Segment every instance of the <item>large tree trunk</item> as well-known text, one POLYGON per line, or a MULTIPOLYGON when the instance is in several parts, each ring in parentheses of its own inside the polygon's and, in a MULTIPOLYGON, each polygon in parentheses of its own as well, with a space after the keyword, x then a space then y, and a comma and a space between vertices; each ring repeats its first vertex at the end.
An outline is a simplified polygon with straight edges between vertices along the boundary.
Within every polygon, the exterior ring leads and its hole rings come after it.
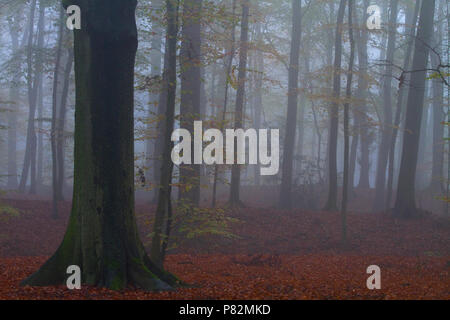
MULTIPOLYGON (((404 106, 404 98, 406 94, 405 82, 409 83, 410 74, 402 74, 399 85, 395 117, 390 144, 389 157, 389 162, 388 179, 386 197, 386 210, 390 209, 391 203, 393 186, 394 182, 394 174, 395 158, 396 144, 401 118, 402 110, 404 106)), ((410 65, 417 21, 420 7, 420 1, 416 1, 414 12, 406 16, 411 18, 407 20, 408 29, 407 35, 409 36, 407 50, 406 48, 403 70, 408 70, 410 65)))
POLYGON ((138 40, 135 18, 136 1, 108 0, 82 0, 76 2, 84 14, 81 30, 75 30, 75 63, 76 85, 74 188, 72 212, 66 234, 58 250, 37 272, 21 284, 39 286, 63 284, 65 282, 66 270, 69 265, 78 265, 81 269, 83 283, 114 289, 121 289, 131 285, 147 290, 171 289, 178 281, 155 265, 147 256, 138 235, 134 211, 134 85, 134 66, 138 40))
MULTIPOLYGON (((187 129, 194 137, 194 121, 200 120, 201 90, 201 20, 202 0, 184 0, 183 14, 182 43, 180 54, 181 80, 180 127, 187 129)), ((195 206, 199 206, 200 196, 200 164, 194 164, 194 157, 192 153, 191 165, 180 165, 180 179, 179 198, 195 206)), ((194 139, 192 139, 192 150, 194 150, 194 139)))
POLYGON ((388 30, 388 44, 386 56, 386 65, 383 83, 383 102, 384 108, 383 110, 384 122, 382 126, 382 132, 381 141, 378 154, 377 163, 376 179, 375 192, 375 196, 372 208, 375 212, 385 209, 386 170, 389 151, 390 139, 392 135, 392 83, 394 59, 396 36, 398 8, 398 0, 390 0, 390 12, 388 30))
MULTIPOLYGON (((234 125, 235 129, 243 128, 243 122, 245 90, 247 61, 248 45, 249 14, 249 0, 243 0, 242 5, 242 20, 241 25, 240 48, 239 61, 238 84, 236 99, 235 120, 234 125)), ((242 205, 240 198, 240 167, 237 163, 232 166, 231 181, 229 203, 232 206, 237 206, 242 205)), ((237 156, 237 143, 235 143, 235 161, 237 156)))
POLYGON ((301 0, 293 0, 292 5, 293 10, 292 23, 292 33, 289 70, 288 91, 288 101, 285 138, 284 142, 282 172, 282 177, 279 200, 279 208, 290 209, 292 206, 292 200, 291 196, 293 169, 293 160, 295 141, 297 123, 298 103, 299 60, 299 54, 301 39, 301 0))
POLYGON ((417 214, 415 195, 415 182, 420 132, 420 126, 422 118, 425 87, 426 72, 430 43, 432 38, 434 13, 435 9, 435 0, 428 0, 423 1, 421 11, 412 67, 411 83, 410 85, 412 90, 409 90, 405 125, 405 133, 403 141, 403 147, 399 177, 394 214, 400 217, 411 217, 417 214))
POLYGON ((346 0, 341 0, 339 5, 335 37, 335 58, 333 74, 333 101, 330 110, 330 124, 328 146, 328 182, 329 186, 328 197, 324 210, 337 211, 337 193, 338 189, 337 182, 337 150, 338 136, 339 114, 339 102, 341 87, 341 75, 342 53, 342 29, 346 4, 346 0))

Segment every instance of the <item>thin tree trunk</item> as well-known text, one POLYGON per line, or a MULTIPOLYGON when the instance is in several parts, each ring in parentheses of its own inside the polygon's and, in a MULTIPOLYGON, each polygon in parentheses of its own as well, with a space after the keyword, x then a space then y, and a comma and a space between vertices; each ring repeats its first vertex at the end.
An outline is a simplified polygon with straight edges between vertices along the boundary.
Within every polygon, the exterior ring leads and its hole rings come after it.
POLYGON ((383 83, 383 88, 384 122, 382 126, 382 132, 381 143, 379 149, 377 161, 375 196, 372 208, 375 212, 385 209, 386 171, 389 151, 390 139, 392 135, 392 83, 394 59, 396 36, 398 8, 398 0, 390 0, 390 11, 388 31, 388 46, 386 56, 386 65, 383 83))
POLYGON ((58 37, 57 44, 56 59, 53 76, 52 110, 51 131, 52 171, 52 218, 57 219, 59 215, 58 212, 58 204, 59 200, 58 187, 58 169, 57 144, 58 130, 57 126, 58 108, 58 95, 59 79, 62 49, 64 21, 64 10, 61 6, 60 12, 59 23, 58 37))
MULTIPOLYGON (((243 122, 245 90, 248 49, 249 14, 249 7, 250 3, 249 0, 242 0, 242 18, 241 25, 240 48, 239 61, 238 84, 236 99, 235 119, 234 124, 235 129, 243 128, 243 122)), ((240 166, 235 163, 232 167, 231 181, 229 203, 232 206, 240 206, 243 204, 240 200, 240 166)), ((236 161, 237 153, 237 145, 235 142, 234 151, 236 161)))
MULTIPOLYGON (((327 64, 330 68, 329 76, 327 76, 327 88, 324 94, 331 96, 333 95, 333 79, 334 81, 333 72, 333 52, 335 40, 334 36, 332 32, 327 32, 326 51, 326 58, 327 64)), ((325 165, 326 171, 324 175, 325 176, 324 183, 328 185, 329 176, 330 172, 329 159, 329 144, 326 149, 325 158, 325 165)), ((335 16, 335 1, 328 2, 329 8, 329 18, 328 22, 331 26, 334 22, 335 16)), ((328 114, 329 119, 331 119, 332 109, 331 111, 332 104, 330 103, 327 108, 328 114)), ((327 129, 328 131, 328 137, 330 134, 330 129, 329 125, 327 129)), ((327 139, 327 143, 330 144, 330 139, 327 139)))
MULTIPOLYGON (((153 21, 152 28, 151 51, 150 55, 151 73, 151 78, 160 80, 157 82, 162 83, 162 41, 163 29, 162 24, 158 21, 153 21)), ((155 154, 156 142, 159 136, 159 131, 156 130, 156 139, 152 139, 148 138, 146 142, 146 153, 145 170, 146 181, 157 181, 155 174, 160 169, 155 166, 156 159, 161 154, 155 154), (154 166, 153 171, 152 166, 154 166)), ((151 121, 160 110, 159 101, 159 97, 161 94, 161 87, 158 92, 154 86, 149 91, 149 102, 148 115, 147 134, 155 130, 153 121, 151 121)), ((158 0, 156 1, 152 1, 152 6, 153 10, 160 10, 163 5, 163 0, 158 0)), ((157 129, 160 120, 162 119, 158 118, 156 128, 157 129)), ((154 191, 153 195, 153 199, 156 199, 154 191)))
MULTIPOLYGON (((254 109, 254 128, 257 130, 261 129, 262 123, 261 124, 262 116, 262 110, 263 106, 262 99, 262 92, 264 72, 264 57, 261 51, 257 49, 255 62, 256 66, 255 86, 254 109)), ((262 44, 262 27, 260 21, 256 25, 256 40, 258 44, 262 44)), ((254 179, 257 186, 261 185, 260 164, 255 165, 255 175, 254 179)))
MULTIPOLYGON (((13 77, 12 83, 10 88, 9 95, 11 104, 10 111, 8 115, 8 178, 7 185, 9 189, 17 189, 18 185, 17 174, 17 113, 19 109, 19 92, 18 88, 20 79, 20 75, 17 71, 13 77)), ((20 24, 19 15, 14 15, 14 21, 9 23, 9 27, 12 45, 13 54, 17 54, 19 49, 19 40, 18 29, 20 24)))
MULTIPOLYGON (((229 89, 229 79, 231 75, 232 68, 235 51, 235 41, 236 25, 235 21, 236 7, 236 0, 232 0, 232 15, 233 21, 231 33, 231 40, 230 51, 228 55, 228 59, 226 68, 225 73, 223 79, 225 83, 224 88, 224 94, 223 107, 222 118, 220 124, 220 129, 223 130, 225 124, 227 109, 229 89)), ((212 201, 212 208, 216 207, 217 195, 217 189, 219 173, 219 166, 216 164, 214 167, 213 188, 212 201)))
MULTIPOLYGON (((160 134, 165 132, 166 121, 165 117, 167 106, 168 75, 168 70, 164 68, 163 72, 161 84, 161 92, 159 96, 157 117, 158 121, 157 128, 157 134, 153 155, 154 163, 153 167, 154 169, 153 178, 156 183, 158 183, 154 193, 153 203, 158 203, 159 194, 158 194, 160 187, 159 183, 161 179, 161 173, 160 169, 162 164, 162 155, 164 148, 165 144, 164 135, 160 134)), ((169 53, 168 45, 168 41, 166 41, 165 51, 164 58, 164 66, 168 65, 169 53)))
MULTIPOLYGON (((359 74, 357 99, 361 101, 360 110, 358 113, 358 122, 360 126, 359 130, 360 138, 360 153, 361 157, 360 162, 360 174, 357 186, 362 189, 369 189, 370 187, 369 175, 370 167, 370 150, 371 138, 368 126, 368 122, 366 120, 366 102, 368 91, 368 86, 369 86, 367 78, 368 68, 368 56, 367 47, 369 35, 368 36, 367 28, 363 25, 361 33, 357 32, 356 36, 361 38, 357 40, 358 46, 359 74)), ((367 11, 369 4, 369 0, 364 0, 362 24, 364 24, 367 20, 368 16, 367 11)))
POLYGON ((333 74, 333 95, 332 97, 333 101, 330 108, 330 125, 328 145, 328 164, 329 168, 328 171, 329 175, 328 180, 329 188, 328 193, 328 197, 324 210, 337 211, 337 150, 338 136, 339 114, 339 103, 341 87, 341 75, 342 53, 342 29, 346 4, 346 0, 341 0, 339 5, 335 37, 335 58, 333 74))
MULTIPOLYGON (((444 102, 444 85, 441 79, 433 79, 432 85, 433 92, 432 117, 433 125, 433 149, 432 156, 433 154, 431 180, 430 188, 432 192, 443 193, 444 189, 442 183, 444 163, 444 129, 443 120, 445 115, 443 110, 444 102)), ((431 53, 431 60, 432 68, 436 68, 439 63, 439 57, 442 53, 440 42, 442 42, 442 27, 439 25, 437 26, 436 41, 437 46, 432 46, 435 48, 435 52, 431 53)))
POLYGON ((35 137, 34 119, 35 117, 37 94, 37 88, 35 79, 37 75, 35 71, 33 74, 33 58, 32 60, 33 49, 34 19, 37 0, 33 0, 30 9, 30 21, 28 33, 27 58, 27 77, 28 97, 29 109, 27 131, 26 146, 24 159, 21 177, 19 186, 19 190, 22 194, 25 191, 31 164, 31 159, 33 152, 33 141, 35 137))
POLYGON ((348 7, 349 38, 350 40, 350 54, 349 67, 347 77, 346 99, 346 103, 344 105, 344 159, 343 186, 343 191, 341 208, 342 224, 342 241, 345 245, 347 241, 347 207, 349 184, 349 153, 350 149, 349 140, 349 115, 350 101, 352 94, 352 87, 353 69, 355 52, 354 47, 355 47, 353 35, 353 25, 352 20, 353 0, 349 0, 348 7))
POLYGON ((299 54, 301 39, 301 0, 293 0, 292 3, 293 12, 292 21, 291 45, 288 87, 288 100, 286 124, 286 130, 283 153, 282 177, 279 200, 279 208, 290 209, 292 206, 292 193, 293 159, 294 153, 297 122, 298 102, 299 60, 299 54))
POLYGON ((169 240, 167 231, 170 230, 171 220, 171 187, 173 167, 173 163, 171 159, 171 151, 173 147, 173 143, 171 139, 172 132, 174 128, 175 106, 177 79, 177 45, 178 23, 178 8, 179 2, 177 1, 175 7, 172 0, 166 0, 167 16, 167 20, 166 55, 167 59, 164 66, 164 72, 167 77, 167 89, 166 94, 167 100, 165 116, 164 137, 164 146, 161 167, 160 185, 159 187, 157 208, 153 230, 152 244, 151 249, 151 259, 158 267, 162 269, 165 255, 165 249, 169 240), (163 229, 165 219, 167 219, 166 226, 167 226, 165 234, 163 229))

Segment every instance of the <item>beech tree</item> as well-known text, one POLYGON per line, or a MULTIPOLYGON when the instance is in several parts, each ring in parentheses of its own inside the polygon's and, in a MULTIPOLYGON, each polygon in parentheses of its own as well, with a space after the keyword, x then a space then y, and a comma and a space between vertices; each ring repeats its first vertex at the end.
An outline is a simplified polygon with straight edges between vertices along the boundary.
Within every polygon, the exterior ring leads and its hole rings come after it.
POLYGON ((408 95, 404 135, 401 161, 394 213, 397 216, 406 218, 416 216, 419 212, 416 206, 415 189, 415 182, 421 126, 427 70, 427 66, 430 47, 429 41, 432 37, 435 6, 435 0, 425 0, 422 4, 415 44, 409 93, 408 95))
POLYGON ((355 47, 353 31, 353 0, 349 0, 348 7, 348 24, 349 30, 350 52, 349 64, 348 68, 346 90, 346 101, 344 105, 344 150, 343 191, 341 208, 342 222, 342 240, 345 245, 347 239, 347 214, 349 183, 349 172, 350 144, 349 140, 350 110, 350 102, 352 95, 352 85, 355 51, 355 47))
MULTIPOLYGON (((400 125, 402 112, 405 107, 404 104, 405 96, 407 93, 406 83, 409 83, 410 74, 406 73, 402 73, 399 85, 394 124, 390 143, 389 158, 389 163, 388 178, 386 196, 386 211, 391 207, 392 194, 394 179, 395 151, 399 128, 400 125)), ((420 6, 420 0, 415 2, 416 3, 412 13, 407 12, 407 16, 411 17, 407 21, 407 29, 408 43, 404 59, 403 70, 407 71, 410 66, 417 22, 420 6)))
POLYGON ((293 174, 293 161, 295 140, 297 123, 298 101, 299 61, 299 56, 301 37, 301 0, 293 0, 292 3, 293 13, 292 24, 290 60, 289 69, 288 98, 288 103, 286 125, 286 131, 285 135, 282 171, 282 177, 279 200, 280 207, 288 209, 291 208, 292 204, 291 194, 293 174))
MULTIPOLYGON (((27 132, 26 142, 26 146, 22 171, 20 180, 19 189, 22 193, 25 192, 26 184, 30 174, 30 193, 36 193, 36 144, 37 144, 35 128, 35 121, 39 84, 42 79, 40 75, 41 71, 41 66, 33 63, 33 47, 35 20, 35 13, 37 5, 37 0, 33 0, 33 1, 30 7, 30 20, 28 28, 27 58, 27 80, 28 102, 29 106, 27 132)), ((42 48, 44 31, 44 18, 45 6, 40 2, 37 39, 38 37, 38 47, 42 48)))
POLYGON ((137 0, 82 0, 74 2, 65 0, 63 5, 78 4, 83 12, 82 28, 74 32, 76 91, 75 152, 74 192, 71 216, 63 242, 53 256, 34 274, 22 282, 23 285, 41 286, 63 284, 65 280, 67 266, 78 265, 81 269, 83 283, 114 289, 122 289, 129 285, 148 290, 161 290, 170 289, 178 285, 179 281, 150 260, 138 235, 134 210, 134 123, 133 119, 134 101, 134 71, 135 59, 138 42, 135 15, 137 0))
POLYGON ((341 76, 342 54, 342 30, 346 5, 346 0, 341 0, 339 6, 338 13, 335 36, 335 56, 333 72, 333 96, 329 114, 330 120, 328 148, 328 198, 325 207, 326 210, 337 211, 337 194, 338 190, 337 173, 337 150, 338 136, 339 114, 339 102, 341 87, 341 76))
POLYGON ((165 97, 165 115, 163 135, 164 143, 161 166, 160 168, 161 172, 159 184, 157 208, 153 229, 153 233, 151 251, 151 258, 159 268, 162 269, 171 230, 172 208, 171 200, 173 164, 171 157, 171 152, 173 145, 171 138, 174 126, 177 80, 177 49, 178 17, 179 1, 167 0, 166 3, 167 16, 166 47, 166 56, 164 68, 164 72, 166 79, 165 88, 162 93, 165 97))
MULTIPOLYGON (((181 92, 180 121, 181 127, 188 129, 192 136, 194 133, 193 125, 195 121, 200 119, 200 101, 202 77, 201 76, 201 18, 202 0, 185 0, 183 10, 182 43, 180 55, 181 73, 181 92)), ((181 185, 180 192, 180 199, 187 201, 194 205, 198 206, 200 199, 200 165, 180 165, 180 181, 181 185)), ((192 141, 192 150, 194 147, 194 141, 192 141)))
MULTIPOLYGON (((235 119, 234 124, 235 129, 243 128, 243 117, 246 76, 247 72, 246 70, 247 66, 249 19, 249 7, 250 3, 249 0, 242 0, 242 18, 241 25, 240 48, 239 61, 238 84, 236 99, 235 119)), ((240 198, 240 178, 241 174, 240 170, 240 166, 237 164, 232 166, 232 171, 229 202, 231 206, 242 205, 240 198)), ((237 155, 237 145, 235 142, 235 150, 234 154, 237 155)))
POLYGON ((389 150, 390 141, 392 129, 392 85, 393 69, 395 48, 398 10, 398 0, 390 0, 390 11, 388 27, 388 34, 386 58, 386 67, 384 72, 383 85, 383 116, 384 122, 382 126, 381 140, 378 153, 376 177, 375 196, 373 204, 373 210, 378 211, 385 208, 386 173, 389 150))

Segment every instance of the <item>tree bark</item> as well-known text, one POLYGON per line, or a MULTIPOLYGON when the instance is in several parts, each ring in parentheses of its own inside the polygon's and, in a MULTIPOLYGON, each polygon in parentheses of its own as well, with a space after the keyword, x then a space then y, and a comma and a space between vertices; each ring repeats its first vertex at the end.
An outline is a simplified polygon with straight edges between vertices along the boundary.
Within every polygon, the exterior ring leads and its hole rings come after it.
POLYGON ((177 79, 177 45, 178 23, 178 8, 179 2, 177 1, 175 7, 172 0, 166 0, 167 16, 167 32, 166 59, 164 67, 164 72, 167 78, 165 95, 167 100, 165 111, 164 132, 163 130, 164 143, 161 166, 160 168, 161 172, 159 184, 157 209, 154 222, 151 252, 151 258, 157 267, 162 269, 169 237, 172 216, 171 197, 171 188, 173 167, 173 163, 171 159, 171 151, 173 147, 171 136, 174 128, 177 79), (166 230, 163 229, 166 224, 166 230))
MULTIPOLYGON (((396 143, 401 120, 401 116, 404 103, 404 98, 407 92, 405 86, 405 82, 409 82, 410 74, 402 74, 399 85, 395 119, 390 143, 389 158, 389 162, 388 179, 386 197, 386 211, 390 208, 391 204, 393 186, 394 182, 394 175, 395 157, 396 143)), ((417 22, 420 6, 420 1, 416 1, 414 12, 411 16, 411 19, 406 22, 409 24, 409 30, 408 34, 409 38, 408 44, 405 55, 403 70, 407 70, 409 68, 411 59, 417 22)))
MULTIPOLYGON (((9 90, 9 94, 11 105, 8 117, 8 174, 7 187, 10 189, 17 189, 18 185, 17 174, 17 113, 19 109, 19 92, 18 88, 20 79, 20 75, 17 71, 13 77, 11 86, 9 90)), ((14 21, 9 21, 9 27, 13 53, 16 55, 19 49, 19 37, 18 33, 20 25, 20 20, 18 15, 14 15, 14 21)))
MULTIPOLYGON (((444 162, 444 126, 442 123, 445 116, 443 108, 444 104, 444 85, 441 79, 433 79, 432 85, 433 95, 432 113, 433 117, 433 142, 431 183, 430 188, 432 192, 441 193, 444 191, 443 184, 442 185, 444 162)), ((442 27, 439 25, 437 26, 436 41, 437 46, 432 46, 435 48, 435 52, 431 53, 431 59, 432 69, 437 68, 440 58, 438 55, 442 54, 441 46, 440 44, 442 40, 442 27)))
POLYGON ((58 34, 56 54, 56 59, 53 76, 52 108, 51 133, 51 143, 52 165, 52 218, 57 219, 59 215, 58 212, 58 202, 61 200, 58 191, 58 167, 59 169, 57 149, 58 127, 57 129, 58 121, 57 122, 58 115, 58 93, 60 69, 64 28, 64 8, 61 8, 60 10, 58 34))
MULTIPOLYGON (((21 193, 25 192, 27 182, 32 161, 33 151, 36 139, 34 122, 36 109, 37 93, 38 86, 37 83, 37 72, 33 72, 33 49, 34 19, 37 1, 33 0, 30 7, 30 22, 28 30, 27 59, 27 77, 28 97, 29 109, 27 131, 26 146, 22 172, 20 180, 19 189, 21 193)), ((34 184, 32 171, 31 178, 31 184, 34 184)))
POLYGON ((415 216, 418 212, 415 199, 415 182, 421 122, 422 118, 425 87, 426 69, 429 51, 429 44, 432 37, 435 6, 435 0, 427 0, 422 3, 421 11, 414 53, 412 68, 413 72, 411 76, 411 90, 409 90, 405 124, 405 133, 403 141, 403 147, 396 198, 394 213, 397 216, 406 218, 415 216))
POLYGON ((293 12, 292 21, 292 31, 289 72, 288 89, 288 100, 286 124, 286 129, 283 153, 282 177, 279 200, 279 207, 285 209, 290 209, 292 206, 292 192, 293 160, 295 145, 295 140, 297 123, 298 101, 299 61, 299 54, 301 39, 301 0, 292 0, 292 7, 293 12))
MULTIPOLYGON (((167 105, 168 75, 168 70, 164 67, 161 83, 161 92, 159 96, 158 105, 158 109, 157 116, 158 114, 157 134, 156 141, 154 145, 154 165, 154 169, 153 180, 157 183, 159 183, 161 179, 161 173, 160 169, 162 164, 162 154, 164 149, 165 143, 165 136, 164 136, 166 121, 165 117, 166 113, 167 105)), ((166 35, 166 42, 164 58, 164 66, 168 66, 169 53, 167 37, 166 35)), ((158 184, 155 190, 152 202, 157 203, 159 196, 158 191, 160 187, 158 184)))
MULTIPOLYGON (((187 129, 194 137, 194 121, 200 120, 201 90, 201 22, 202 0, 185 0, 183 10, 183 19, 182 42, 180 54, 181 80, 180 127, 187 129)), ((200 165, 194 163, 194 156, 192 152, 191 165, 180 165, 180 179, 179 198, 193 206, 198 206, 200 199, 200 165)), ((192 139, 192 150, 194 150, 194 139, 192 139)))
POLYGON ((58 166, 58 173, 57 196, 60 201, 64 201, 64 193, 65 171, 64 155, 65 153, 65 125, 67 109, 67 102, 69 90, 70 80, 70 76, 73 64, 74 55, 73 48, 68 48, 67 53, 66 64, 64 70, 64 78, 60 104, 59 112, 57 135, 57 144, 56 148, 58 160, 57 162, 58 166))
MULTIPOLYGON (((220 125, 220 129, 223 130, 225 125, 227 109, 228 101, 230 78, 232 70, 233 62, 235 54, 235 39, 236 27, 235 16, 237 4, 237 0, 232 0, 232 25, 230 46, 230 50, 227 56, 228 57, 223 75, 220 79, 219 84, 219 88, 221 91, 223 87, 223 104, 222 108, 223 108, 221 120, 220 125)), ((217 189, 219 174, 219 166, 216 164, 214 167, 213 188, 212 195, 212 205, 213 209, 216 205, 217 197, 217 189)))
MULTIPOLYGON (((370 169, 370 152, 371 136, 366 119, 366 114, 367 110, 366 103, 368 91, 368 56, 367 47, 369 35, 366 27, 363 25, 361 32, 362 33, 356 32, 358 51, 359 77, 358 78, 358 90, 357 97, 361 102, 360 107, 359 105, 360 110, 357 114, 357 121, 359 126, 360 142, 360 171, 359 180, 356 187, 363 189, 369 189, 370 187, 369 173, 370 169)), ((368 17, 367 10, 370 2, 368 0, 364 0, 362 24, 366 22, 368 17)))
MULTIPOLYGON (((254 119, 253 124, 255 129, 257 130, 261 129, 262 123, 262 112, 263 104, 262 99, 263 95, 262 88, 263 90, 264 67, 264 56, 261 50, 257 50, 255 54, 256 55, 255 60, 256 71, 255 80, 254 106, 254 119)), ((258 47, 263 44, 262 27, 261 22, 256 22, 256 39, 258 47)), ((259 164, 254 166, 254 179, 255 185, 259 186, 261 183, 260 166, 259 164)))
POLYGON ((341 0, 339 5, 336 29, 335 38, 335 57, 333 73, 333 93, 332 97, 333 101, 330 108, 330 125, 328 145, 328 182, 329 186, 328 197, 324 210, 337 211, 337 150, 338 136, 339 114, 339 103, 341 87, 341 75, 342 53, 342 29, 346 4, 346 0, 341 0))
MULTIPOLYGON (((152 33, 150 58, 151 70, 151 78, 160 80, 158 82, 162 83, 162 38, 164 30, 160 21, 152 21, 152 33)), ((157 181, 156 171, 160 169, 155 165, 160 154, 155 153, 156 142, 159 138, 159 131, 156 130, 156 139, 152 139, 148 138, 146 142, 146 181, 157 181)), ((163 115, 165 108, 162 108, 159 104, 159 98, 162 89, 158 86, 159 91, 152 87, 149 91, 148 121, 156 116, 158 121, 155 129, 154 126, 153 121, 149 121, 147 125, 147 135, 149 133, 158 128, 159 122, 163 120, 159 118, 160 109, 162 109, 161 115, 163 115)), ((158 12, 162 10, 163 4, 163 0, 158 0, 156 1, 152 1, 152 9, 158 12)), ((155 191, 152 196, 154 200, 156 200, 155 191)))
POLYGON ((347 241, 347 206, 349 186, 349 153, 350 149, 349 140, 349 117, 350 101, 352 94, 352 87, 353 71, 355 51, 355 47, 353 35, 353 24, 352 20, 353 10, 353 0, 349 0, 348 7, 349 38, 350 42, 350 50, 349 67, 347 77, 346 98, 346 102, 344 105, 344 159, 343 182, 343 189, 341 209, 342 223, 342 241, 345 245, 347 241))
POLYGON ((42 122, 44 105, 43 102, 44 94, 43 79, 41 78, 38 91, 38 97, 37 108, 38 118, 37 147, 37 163, 36 184, 38 189, 43 185, 43 168, 44 152, 43 147, 44 149, 43 135, 41 131, 43 126, 43 120, 42 122))
MULTIPOLYGON (((234 125, 235 129, 243 128, 244 100, 245 92, 246 74, 248 50, 248 41, 249 19, 249 7, 250 3, 249 0, 242 0, 242 18, 241 25, 240 48, 239 61, 238 84, 236 99, 235 120, 234 125)), ((232 206, 238 206, 242 205, 240 198, 240 166, 235 163, 232 167, 231 181, 229 203, 232 206)), ((236 160, 237 152, 237 145, 235 142, 235 158, 236 160)))
MULTIPOLYGON (((129 286, 139 287, 145 290, 168 290, 179 284, 178 280, 154 264, 147 256, 138 235, 134 210, 134 66, 138 41, 135 17, 137 1, 107 0, 81 0, 76 2, 80 7, 84 15, 81 30, 75 30, 75 66, 76 84, 74 189, 72 211, 65 237, 58 250, 34 275, 23 281, 23 285, 43 286, 64 284, 66 275, 66 270, 69 265, 79 265, 82 273, 82 283, 119 290, 129 286)), ((64 5, 72 4, 69 0, 64 5)))
POLYGON ((372 208, 374 212, 384 210, 385 206, 386 175, 387 163, 389 151, 390 139, 392 135, 392 83, 394 59, 396 36, 398 8, 398 0, 390 0, 390 12, 388 30, 388 44, 386 56, 386 65, 383 84, 383 100, 384 110, 383 114, 384 118, 384 122, 381 129, 382 129, 381 143, 379 149, 377 161, 375 196, 372 208))

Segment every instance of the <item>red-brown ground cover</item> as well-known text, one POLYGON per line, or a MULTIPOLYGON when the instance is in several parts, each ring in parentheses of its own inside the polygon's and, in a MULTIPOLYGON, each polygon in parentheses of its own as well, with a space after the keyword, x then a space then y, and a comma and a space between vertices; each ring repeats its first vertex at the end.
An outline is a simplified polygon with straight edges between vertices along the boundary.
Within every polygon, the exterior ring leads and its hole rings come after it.
MULTIPOLYGON (((20 209, 20 217, 11 217, 0 224, 0 299, 450 299, 450 225, 448 219, 429 216, 413 220, 398 220, 386 215, 360 214, 350 214, 348 221, 349 229, 349 245, 344 250, 340 245, 340 217, 338 213, 293 211, 247 208, 229 214, 241 220, 233 226, 233 232, 240 238, 233 240, 208 237, 190 241, 182 244, 168 256, 166 268, 195 287, 172 292, 148 293, 132 289, 121 292, 85 287, 78 291, 70 291, 63 287, 39 288, 19 287, 20 281, 37 269, 58 246, 64 233, 70 208, 70 203, 61 203, 61 218, 57 221, 50 219, 50 201, 39 201, 10 200, 3 202, 20 209), (366 288, 366 268, 373 264, 380 266, 382 275, 382 289, 371 291, 366 288)), ((140 204, 137 208, 138 222, 143 240, 151 231, 151 207, 140 204)))

